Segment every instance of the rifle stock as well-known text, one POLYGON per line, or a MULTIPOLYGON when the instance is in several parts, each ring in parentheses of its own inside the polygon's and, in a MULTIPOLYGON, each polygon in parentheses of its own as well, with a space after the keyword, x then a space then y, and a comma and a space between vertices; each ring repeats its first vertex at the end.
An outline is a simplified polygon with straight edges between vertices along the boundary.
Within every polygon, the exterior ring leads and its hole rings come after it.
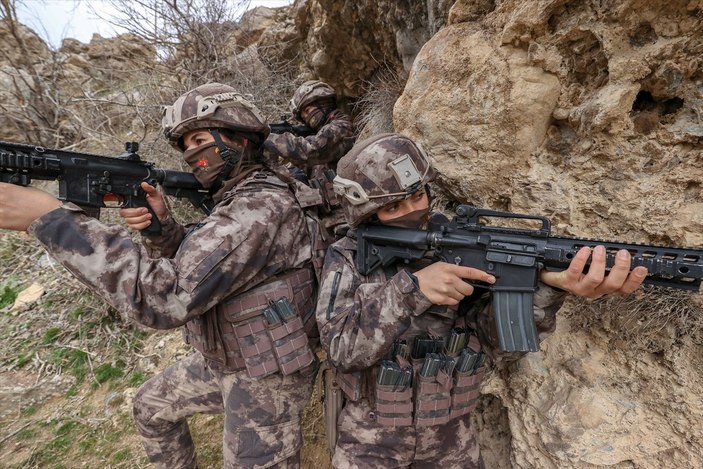
POLYGON ((98 215, 101 208, 111 207, 110 202, 117 201, 120 207, 147 207, 152 214, 152 224, 141 233, 151 237, 161 233, 161 226, 146 199, 146 194, 141 187, 141 182, 146 182, 153 186, 161 184, 166 194, 182 198, 188 198, 193 205, 208 214, 212 208, 213 203, 209 192, 201 186, 192 174, 178 171, 158 169, 150 162, 142 161, 137 153, 138 147, 136 142, 126 143, 126 152, 119 157, 110 157, 62 150, 48 149, 38 146, 4 142, 0 142, 0 181, 25 186, 30 185, 33 180, 54 180, 58 182, 60 200, 71 202, 88 209, 89 214, 98 215))
POLYGON ((361 225, 357 231, 358 247, 356 261, 357 270, 365 275, 382 266, 387 266, 399 261, 409 262, 433 254, 438 260, 476 268, 490 273, 496 277, 496 284, 483 286, 493 291, 493 305, 501 349, 507 352, 540 350, 533 314, 533 296, 537 288, 539 269, 565 269, 581 247, 603 245, 606 249, 606 267, 613 267, 617 250, 626 249, 632 254, 631 267, 642 266, 649 268, 644 284, 686 290, 699 290, 703 274, 703 250, 685 248, 623 243, 590 239, 555 237, 550 236, 550 221, 544 217, 481 209, 466 205, 458 206, 454 219, 427 231, 376 225, 361 225), (540 225, 537 229, 512 228, 482 224, 481 220, 491 218, 510 220, 527 220, 540 225))

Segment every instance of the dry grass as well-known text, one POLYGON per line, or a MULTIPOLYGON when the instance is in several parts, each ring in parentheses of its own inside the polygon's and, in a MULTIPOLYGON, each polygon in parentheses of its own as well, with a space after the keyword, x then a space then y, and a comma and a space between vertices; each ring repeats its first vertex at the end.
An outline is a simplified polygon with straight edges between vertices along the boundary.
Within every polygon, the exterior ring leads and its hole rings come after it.
POLYGON ((74 467, 75 461, 83 461, 90 467, 139 467, 126 460, 140 457, 134 446, 127 457, 125 442, 136 441, 129 413, 112 408, 123 401, 122 391, 143 381, 146 376, 137 359, 146 337, 144 332, 123 322, 115 311, 79 283, 61 267, 52 262, 36 242, 22 234, 2 232, 0 236, 0 292, 15 295, 34 283, 44 288, 44 294, 24 310, 12 310, 12 302, 0 303, 0 377, 0 456, 4 467, 74 467), (119 453, 115 460, 110 455, 119 453))
POLYGON ((394 132, 393 117, 393 107, 398 98, 402 94, 407 78, 407 74, 397 72, 386 65, 381 64, 374 75, 365 85, 364 93, 355 105, 355 124, 361 139, 382 133, 394 132))
POLYGON ((568 314, 575 323, 585 329, 598 325, 614 337, 613 345, 631 350, 657 353, 685 341, 691 341, 696 344, 703 344, 703 295, 686 291, 649 287, 643 287, 631 295, 619 296, 607 296, 597 300, 577 299, 568 314))

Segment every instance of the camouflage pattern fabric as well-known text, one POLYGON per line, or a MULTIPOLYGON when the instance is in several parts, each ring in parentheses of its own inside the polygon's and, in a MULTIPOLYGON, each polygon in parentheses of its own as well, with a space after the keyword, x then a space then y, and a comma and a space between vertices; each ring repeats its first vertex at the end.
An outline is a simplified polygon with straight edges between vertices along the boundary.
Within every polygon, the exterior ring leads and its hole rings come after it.
POLYGON ((309 177, 314 165, 325 165, 334 169, 338 160, 351 149, 354 143, 354 127, 350 118, 338 110, 331 113, 326 123, 316 134, 306 137, 300 137, 291 133, 275 134, 271 133, 264 143, 264 148, 268 155, 280 157, 305 171, 309 177))
MULTIPOLYGON (((74 204, 66 204, 35 221, 27 231, 38 239, 55 259, 127 317, 143 325, 158 329, 176 328, 208 312, 225 299, 243 293, 276 275, 311 265, 312 243, 304 213, 288 185, 268 171, 259 171, 252 174, 227 193, 211 214, 201 222, 186 229, 177 225, 171 217, 163 222, 163 235, 148 240, 149 249, 133 242, 130 233, 122 225, 106 225, 86 216, 74 204)), ((253 384, 244 371, 226 375, 217 373, 214 366, 207 367, 200 353, 181 363, 177 364, 145 385, 134 404, 147 406, 136 411, 140 429, 146 433, 145 445, 153 461, 168 461, 159 466, 164 468, 193 467, 191 442, 183 417, 199 411, 220 411, 224 408, 227 434, 235 439, 225 444, 226 467, 269 467, 289 458, 294 467, 300 440, 300 413, 311 391, 303 374, 297 373, 284 379, 279 374, 253 384), (169 452, 178 444, 186 448, 173 465, 157 441, 171 440, 169 452), (173 412, 162 427, 148 415, 173 412), (171 410, 154 410, 160 402, 171 410)))
POLYGON ((195 451, 186 418, 196 413, 225 414, 223 446, 224 446, 224 468, 299 468, 299 453, 302 443, 300 416, 311 392, 315 375, 315 366, 286 377, 278 374, 259 380, 250 379, 245 371, 227 374, 220 373, 207 365, 198 352, 171 366, 145 383, 134 397, 134 417, 145 448, 154 467, 166 469, 195 467, 195 451))
MULTIPOLYGON (((402 269, 388 280, 379 268, 367 276, 360 275, 355 266, 356 242, 351 232, 330 247, 325 259, 316 314, 322 344, 328 354, 329 359, 336 368, 344 372, 366 369, 376 364, 390 348, 394 340, 402 336, 410 337, 426 333, 428 328, 440 335, 446 334, 454 325, 457 315, 453 308, 432 307, 432 303, 423 294, 408 271, 402 269)), ((541 339, 554 330, 556 312, 563 301, 565 294, 545 285, 541 285, 534 298, 535 321, 541 339)), ((468 324, 476 329, 482 341, 483 350, 493 357, 507 357, 496 350, 498 342, 489 304, 479 314, 466 318, 477 322, 468 324)), ((524 353, 509 353, 510 359, 519 359, 524 353)))
MULTIPOLYGON (((394 340, 424 334, 430 329, 438 335, 445 335, 454 325, 458 315, 455 308, 433 306, 420 290, 413 276, 406 270, 400 270, 388 279, 381 268, 364 277, 355 268, 356 243, 352 231, 328 249, 323 271, 316 314, 322 344, 332 364, 341 372, 369 370, 379 362, 391 347, 394 340)), ((448 467, 481 467, 475 435, 467 416, 456 418, 443 425, 428 427, 384 427, 376 423, 366 398, 354 403, 349 400, 341 415, 340 436, 334 458, 335 467, 395 467, 394 463, 382 464, 378 461, 397 461, 397 466, 406 466, 411 463, 416 467, 447 462, 448 467)), ((478 312, 467 315, 467 321, 477 332, 483 348, 494 360, 518 359, 525 353, 508 354, 496 351, 497 339, 489 302, 480 302, 478 312)), ((542 284, 534 299, 535 316, 541 339, 554 330, 556 313, 565 294, 542 284)), ((409 271, 418 270, 421 266, 410 266, 409 271)))
MULTIPOLYGON (((302 210, 287 185, 280 180, 275 186, 265 172, 253 174, 228 193, 209 216, 189 230, 174 230, 168 226, 174 220, 166 221, 165 233, 183 233, 173 257, 150 258, 144 248, 134 243, 126 229, 120 225, 108 226, 84 215, 76 205, 67 204, 34 221, 28 231, 38 239, 54 257, 85 284, 95 290, 114 307, 138 323, 157 329, 175 328, 204 313, 230 295, 243 292, 279 273, 309 265, 312 255, 310 236, 302 210)), ((149 241, 155 250, 160 240, 154 239, 149 241)), ((163 242, 174 245, 178 240, 172 238, 163 242)))
POLYGON ((407 467, 436 469, 445 468, 484 469, 475 429, 471 423, 470 414, 454 419, 443 425, 418 428, 413 426, 401 427, 384 426, 377 423, 367 399, 355 403, 348 400, 340 415, 339 428, 339 436, 332 463, 335 468, 354 469, 389 468, 407 467))

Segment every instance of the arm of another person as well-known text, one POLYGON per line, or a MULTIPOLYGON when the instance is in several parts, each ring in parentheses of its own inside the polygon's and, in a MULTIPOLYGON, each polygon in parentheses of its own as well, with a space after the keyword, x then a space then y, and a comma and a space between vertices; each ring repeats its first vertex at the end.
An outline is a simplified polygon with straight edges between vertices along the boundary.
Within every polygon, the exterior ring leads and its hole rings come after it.
POLYGON ((300 137, 291 133, 271 134, 264 144, 266 150, 299 167, 308 167, 319 164, 335 163, 350 150, 354 142, 354 129, 350 118, 343 114, 322 127, 316 134, 306 137, 300 137))
POLYGON ((150 259, 139 245, 133 243, 129 232, 121 225, 106 225, 84 215, 79 208, 71 204, 63 205, 51 195, 35 189, 15 186, 5 191, 7 184, 0 184, 0 228, 26 230, 37 238, 55 258, 80 280, 107 300, 111 305, 139 323, 158 329, 174 328, 205 312, 234 292, 243 291, 280 271, 304 265, 311 257, 310 240, 302 211, 288 191, 260 189, 229 199, 228 204, 223 204, 184 240, 173 259, 150 259), (13 204, 12 199, 23 200, 24 204, 13 204), (44 207, 40 210, 27 210, 27 207, 44 207))

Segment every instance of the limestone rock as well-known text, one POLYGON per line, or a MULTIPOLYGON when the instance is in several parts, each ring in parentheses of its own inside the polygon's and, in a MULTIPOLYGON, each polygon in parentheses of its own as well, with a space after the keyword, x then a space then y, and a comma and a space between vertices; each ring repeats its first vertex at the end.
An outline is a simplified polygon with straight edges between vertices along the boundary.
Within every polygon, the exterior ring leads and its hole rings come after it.
MULTIPOLYGON (((430 38, 415 59, 405 90, 393 109, 395 129, 416 139, 427 149, 440 171, 439 185, 455 200, 487 207, 549 216, 558 234, 645 243, 700 246, 703 162, 701 142, 701 89, 700 52, 703 48, 703 6, 700 2, 672 1, 580 2, 578 7, 567 1, 516 1, 500 2, 459 0, 451 8, 448 25, 430 38)), ((531 354, 507 369, 498 369, 483 392, 498 398, 484 401, 505 409, 510 435, 510 457, 486 450, 487 466, 504 468, 699 467, 703 460, 701 416, 700 324, 691 317, 686 334, 664 325, 659 333, 668 336, 668 346, 653 354, 632 341, 616 340, 622 331, 605 323, 592 323, 569 303, 562 309, 555 334, 543 344, 541 354, 531 354)), ((498 431, 479 424, 484 446, 505 447, 498 431)), ((612 316, 638 314, 624 306, 612 316)), ((692 303, 693 316, 701 315, 699 300, 692 303)), ((640 317, 645 323, 665 309, 640 317)))

